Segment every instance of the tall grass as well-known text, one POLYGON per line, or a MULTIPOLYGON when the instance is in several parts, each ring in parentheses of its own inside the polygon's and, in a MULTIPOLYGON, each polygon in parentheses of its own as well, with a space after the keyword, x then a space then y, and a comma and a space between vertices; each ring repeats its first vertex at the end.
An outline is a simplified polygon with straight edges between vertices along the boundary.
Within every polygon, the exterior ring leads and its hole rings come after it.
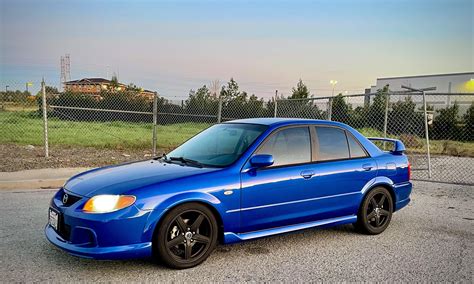
MULTIPOLYGON (((108 148, 117 148, 150 149, 152 142, 152 127, 151 123, 135 123, 118 121, 108 122, 84 122, 61 120, 51 117, 48 121, 48 131, 49 141, 51 145, 74 145, 87 147, 108 148)), ((0 112, 0 143, 10 143, 38 145, 43 145, 43 123, 41 118, 34 112, 0 112)), ((209 124, 201 123, 179 123, 181 124, 163 125, 158 125, 157 129, 158 143, 158 148, 171 148, 175 147, 187 139, 209 126, 209 124)))
MULTIPOLYGON (((118 121, 106 122, 83 122, 62 120, 55 118, 48 119, 49 141, 51 145, 92 147, 101 148, 128 149, 151 149, 152 139, 152 123, 135 123, 118 121)), ((37 112, 19 111, 10 112, 0 111, 0 143, 9 143, 39 145, 43 145, 43 123, 37 112)), ((164 149, 172 149, 210 125, 206 123, 181 123, 166 125, 157 125, 157 139, 158 147, 164 149)), ((474 143, 445 140, 430 140, 431 154, 474 157, 474 143)), ((390 135, 387 137, 400 139, 405 143, 408 153, 426 153, 424 138, 409 135, 398 137, 390 135)), ((383 137, 383 133, 371 128, 358 129, 365 137, 383 137)))

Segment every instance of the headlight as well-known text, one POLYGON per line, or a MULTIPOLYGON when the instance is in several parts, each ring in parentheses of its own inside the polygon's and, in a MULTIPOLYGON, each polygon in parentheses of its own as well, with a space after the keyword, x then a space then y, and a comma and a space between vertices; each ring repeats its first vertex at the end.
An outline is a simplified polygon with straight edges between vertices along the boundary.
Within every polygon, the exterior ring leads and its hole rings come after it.
POLYGON ((136 198, 135 196, 115 195, 98 195, 89 199, 83 207, 83 211, 89 213, 106 213, 116 211, 127 207, 131 205, 135 202, 136 198))

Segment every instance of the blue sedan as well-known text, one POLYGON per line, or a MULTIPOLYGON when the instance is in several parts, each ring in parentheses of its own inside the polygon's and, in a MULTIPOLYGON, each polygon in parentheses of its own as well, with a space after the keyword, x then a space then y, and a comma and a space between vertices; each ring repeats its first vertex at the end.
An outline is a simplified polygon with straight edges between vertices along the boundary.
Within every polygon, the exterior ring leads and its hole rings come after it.
POLYGON ((339 225, 352 223, 358 231, 368 234, 379 234, 388 227, 393 213, 409 204, 412 187, 408 158, 403 154, 405 148, 400 140, 373 138, 373 142, 345 124, 329 121, 275 118, 237 120, 215 125, 198 134, 168 154, 158 158, 95 169, 73 176, 54 196, 49 207, 49 221, 45 228, 46 238, 56 246, 76 256, 99 259, 113 259, 143 257, 156 257, 172 268, 188 268, 202 263, 219 243, 230 243, 315 227, 339 225), (390 151, 383 151, 373 143, 385 143, 392 146, 390 151))

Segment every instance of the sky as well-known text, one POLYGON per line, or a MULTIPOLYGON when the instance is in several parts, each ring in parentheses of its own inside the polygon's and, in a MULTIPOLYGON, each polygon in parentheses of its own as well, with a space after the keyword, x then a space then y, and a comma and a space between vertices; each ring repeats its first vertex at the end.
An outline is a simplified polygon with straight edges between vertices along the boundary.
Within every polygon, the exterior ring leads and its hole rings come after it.
POLYGON ((0 0, 0 90, 9 85, 9 89, 25 89, 25 82, 33 82, 33 91, 44 76, 47 85, 60 86, 60 55, 71 54, 71 80, 86 77, 110 77, 115 73, 124 84, 133 83, 144 88, 158 91, 162 96, 179 99, 187 97, 188 92, 217 79, 223 84, 233 77, 244 91, 262 97, 270 98, 278 89, 279 94, 288 95, 301 77, 315 96, 331 95, 332 89, 329 80, 337 80, 336 92, 361 93, 380 77, 463 72, 474 71, 474 0, 396 0, 270 1, 173 1, 72 0, 64 1, 0 0))

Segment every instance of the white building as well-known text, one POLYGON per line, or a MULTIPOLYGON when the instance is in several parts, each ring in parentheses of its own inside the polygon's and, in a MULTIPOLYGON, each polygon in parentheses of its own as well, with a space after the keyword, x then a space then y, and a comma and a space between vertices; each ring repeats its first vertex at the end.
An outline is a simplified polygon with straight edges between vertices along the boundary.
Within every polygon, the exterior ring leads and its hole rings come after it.
POLYGON ((375 93, 379 89, 381 89, 388 84, 391 91, 406 91, 400 87, 403 85, 416 88, 436 87, 436 93, 474 93, 474 72, 466 72, 464 73, 438 74, 430 75, 407 76, 399 77, 393 77, 377 78, 376 86, 371 86, 370 91, 371 93, 375 93))

